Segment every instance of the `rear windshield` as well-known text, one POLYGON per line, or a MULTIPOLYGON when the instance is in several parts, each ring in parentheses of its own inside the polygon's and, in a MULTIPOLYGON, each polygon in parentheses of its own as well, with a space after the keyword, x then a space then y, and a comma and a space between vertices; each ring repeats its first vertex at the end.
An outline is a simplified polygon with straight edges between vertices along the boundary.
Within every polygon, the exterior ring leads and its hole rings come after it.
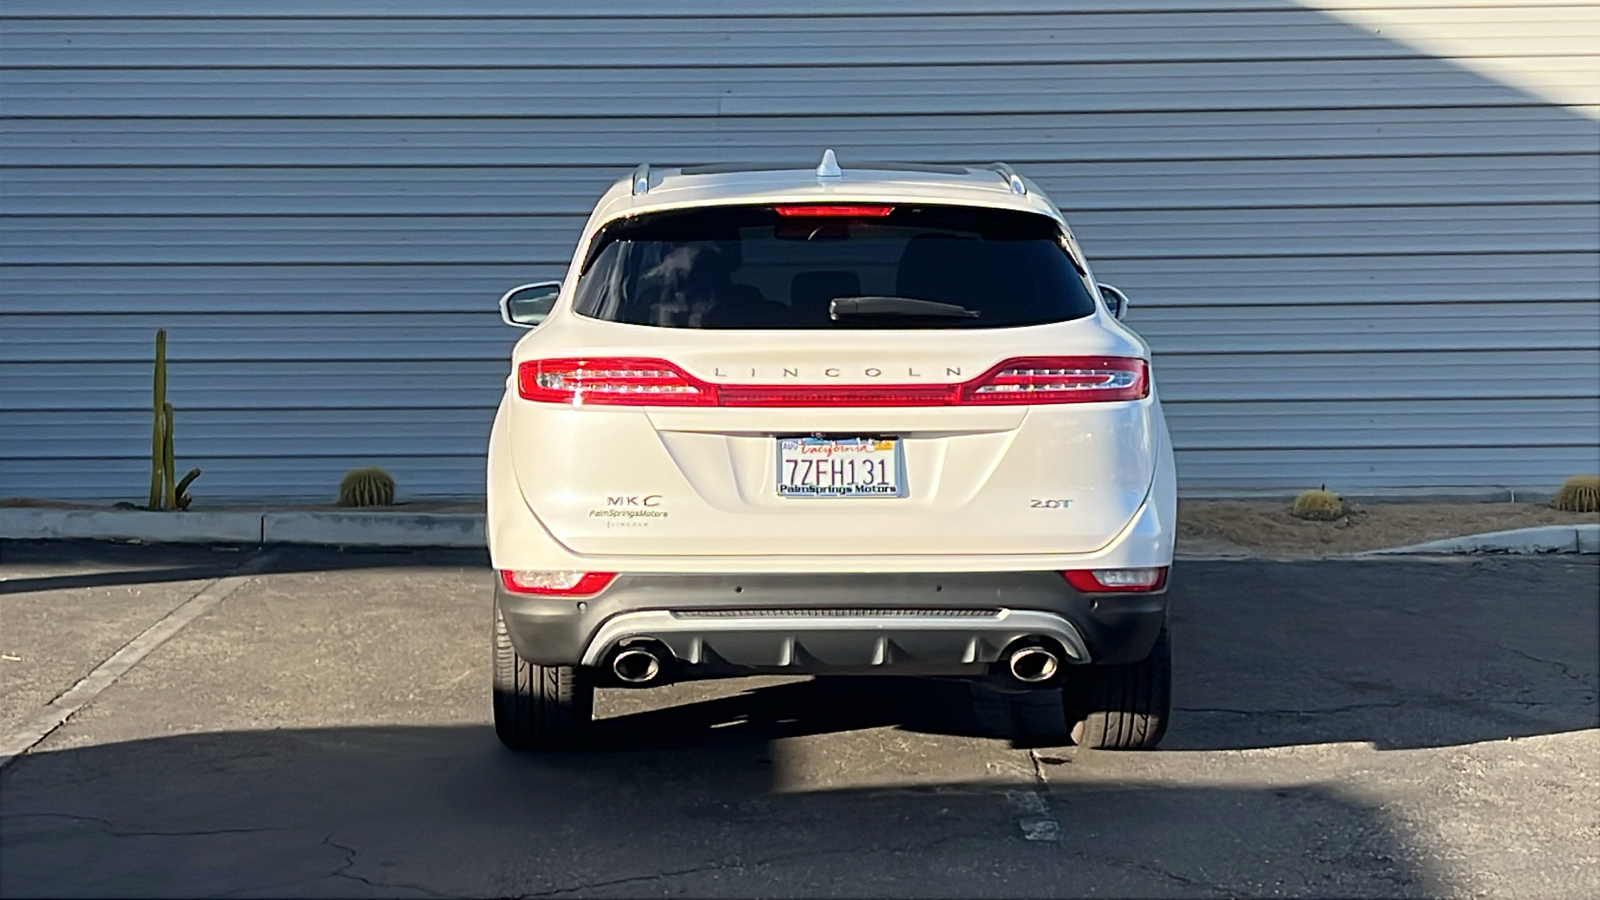
POLYGON ((611 224, 596 239, 577 288, 573 309, 581 315, 613 322, 661 327, 711 329, 1002 328, 1059 322, 1091 315, 1095 304, 1064 246, 1058 224, 1042 215, 965 207, 900 207, 883 214, 883 207, 825 216, 782 215, 774 207, 728 207, 656 214, 611 224))

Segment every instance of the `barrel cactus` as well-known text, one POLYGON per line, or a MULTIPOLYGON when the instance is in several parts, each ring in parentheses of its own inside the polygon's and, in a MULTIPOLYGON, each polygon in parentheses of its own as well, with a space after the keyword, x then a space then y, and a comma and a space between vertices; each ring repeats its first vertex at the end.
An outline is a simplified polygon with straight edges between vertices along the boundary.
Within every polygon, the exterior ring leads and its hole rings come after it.
POLYGON ((1593 512, 1600 511, 1600 475, 1572 476, 1562 486, 1555 499, 1554 506, 1558 509, 1577 512, 1593 512))
POLYGON ((1324 488, 1308 490, 1296 496, 1290 513, 1299 518, 1320 521, 1330 521, 1342 518, 1346 513, 1344 501, 1336 494, 1324 488))
POLYGON ((395 483, 392 477, 381 468, 369 467, 354 469, 347 473, 341 481, 339 505, 349 507, 390 506, 394 504, 395 483))

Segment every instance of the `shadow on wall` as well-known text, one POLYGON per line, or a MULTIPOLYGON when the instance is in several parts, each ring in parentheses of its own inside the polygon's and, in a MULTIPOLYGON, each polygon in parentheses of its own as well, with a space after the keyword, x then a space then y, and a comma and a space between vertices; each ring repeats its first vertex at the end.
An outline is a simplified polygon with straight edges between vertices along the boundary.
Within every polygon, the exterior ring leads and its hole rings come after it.
MULTIPOLYGON (((847 16, 762 17, 763 3, 703 3, 594 20, 507 15, 439 24, 398 15, 335 25, 317 16, 200 21, 62 18, 38 4, 10 3, 4 79, 6 215, 0 221, 0 303, 8 314, 0 373, 49 389, 0 393, 0 496, 138 497, 147 434, 139 393, 153 329, 171 329, 173 403, 185 411, 181 452, 204 469, 207 496, 317 496, 350 467, 378 458, 414 496, 479 494, 484 441, 513 335, 496 321, 493 300, 506 286, 563 270, 584 215, 603 186, 638 163, 813 162, 822 145, 851 160, 1014 161, 1066 205, 1102 275, 1133 293, 1133 321, 1155 344, 1186 480, 1193 485, 1554 483, 1594 456, 1595 121, 1459 66, 1286 0, 1251 4, 1085 3, 1072 13, 1032 13, 1030 2, 983 13, 918 15, 912 3, 858 3, 847 16), (1376 370, 1407 389, 1375 400, 1367 374, 1376 370), (1522 376, 1512 397, 1499 372, 1522 376)), ((327 17, 366 5, 322 4, 327 17)))

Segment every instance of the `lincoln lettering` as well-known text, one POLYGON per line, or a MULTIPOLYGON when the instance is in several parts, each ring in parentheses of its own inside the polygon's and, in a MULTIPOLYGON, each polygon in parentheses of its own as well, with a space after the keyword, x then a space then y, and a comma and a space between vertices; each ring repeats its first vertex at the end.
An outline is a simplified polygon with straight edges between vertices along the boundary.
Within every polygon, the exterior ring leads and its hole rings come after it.
MULTIPOLYGON (((886 377, 901 377, 919 379, 927 377, 918 367, 890 368, 868 366, 860 369, 830 366, 808 371, 800 367, 784 366, 775 368, 741 367, 739 377, 774 380, 816 378, 855 378, 880 379, 886 377)), ((945 378, 960 378, 964 371, 958 366, 944 366, 943 371, 945 378)), ((724 378, 734 377, 730 368, 718 366, 713 368, 712 377, 724 378)))

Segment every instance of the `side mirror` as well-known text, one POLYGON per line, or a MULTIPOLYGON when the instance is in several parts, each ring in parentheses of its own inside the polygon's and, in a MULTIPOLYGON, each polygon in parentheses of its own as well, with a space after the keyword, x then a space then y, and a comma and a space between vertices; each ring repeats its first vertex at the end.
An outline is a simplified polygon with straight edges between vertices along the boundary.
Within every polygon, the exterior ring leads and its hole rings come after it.
POLYGON ((1113 316, 1120 320, 1125 317, 1130 301, 1126 294, 1112 285, 1099 282, 1098 287, 1113 316))
POLYGON ((517 286, 502 296, 499 302, 502 319, 506 324, 531 329, 541 323, 550 312, 559 296, 561 282, 541 282, 517 286))

